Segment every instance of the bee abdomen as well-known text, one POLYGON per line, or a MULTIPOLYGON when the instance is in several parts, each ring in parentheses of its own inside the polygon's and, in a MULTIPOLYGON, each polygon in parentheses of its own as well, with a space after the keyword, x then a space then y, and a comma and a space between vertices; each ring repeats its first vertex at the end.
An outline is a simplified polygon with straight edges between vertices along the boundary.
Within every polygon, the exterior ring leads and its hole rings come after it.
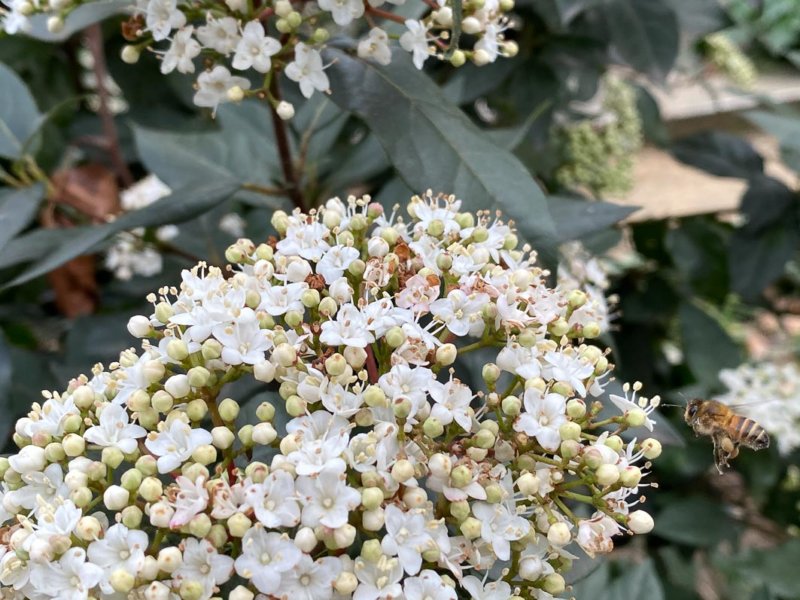
POLYGON ((740 442, 744 445, 755 450, 763 449, 769 447, 769 437, 767 433, 758 423, 751 419, 737 415, 734 420, 733 428, 736 432, 740 442))

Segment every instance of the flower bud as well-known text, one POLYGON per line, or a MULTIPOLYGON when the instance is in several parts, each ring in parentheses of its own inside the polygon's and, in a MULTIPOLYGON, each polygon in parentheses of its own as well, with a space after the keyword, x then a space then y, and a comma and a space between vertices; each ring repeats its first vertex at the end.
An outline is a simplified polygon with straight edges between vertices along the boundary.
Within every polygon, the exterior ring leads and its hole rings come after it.
POLYGON ((65 454, 69 457, 76 457, 82 455, 85 450, 85 441, 82 436, 74 433, 70 433, 63 438, 62 445, 65 454))
POLYGON ((176 547, 168 547, 160 550, 157 557, 158 568, 165 573, 170 574, 177 570, 182 565, 183 559, 181 551, 176 547))
POLYGON ((583 461, 585 465, 589 468, 593 470, 599 468, 603 463, 603 455, 597 448, 593 448, 589 447, 583 454, 583 461))
MULTIPOLYGON (((152 331, 152 327, 149 319, 142 315, 135 315, 129 319, 127 326, 128 332, 133 336, 137 338, 143 338, 149 335, 152 331)), ((48 25, 49 27, 49 20, 48 25)))
POLYGON ((238 538, 243 537, 252 526, 252 521, 247 516, 242 513, 236 513, 227 520, 227 526, 231 536, 238 538))
POLYGON ((132 45, 125 45, 122 50, 120 55, 123 62, 127 64, 136 64, 140 58, 141 52, 136 46, 132 45))
POLYGON ((143 512, 138 506, 132 505, 133 506, 128 506, 121 512, 121 519, 123 524, 130 529, 138 529, 140 528, 143 516, 143 512))
POLYGON ((380 540, 372 539, 373 540, 368 540, 363 543, 360 555, 365 561, 373 563, 377 562, 383 555, 380 540))
POLYGON ((493 363, 487 363, 482 370, 482 376, 484 380, 488 386, 493 387, 501 375, 501 371, 497 365, 493 363))
POLYGON ((620 473, 618 468, 616 465, 606 464, 602 464, 596 469, 595 475, 598 483, 603 486, 608 486, 612 485, 618 481, 620 477, 620 473))
POLYGON ((90 516, 84 516, 79 519, 75 531, 75 535, 80 539, 86 541, 94 541, 98 539, 103 530, 102 526, 97 518, 90 516))
POLYGON ((294 347, 287 343, 281 343, 273 350, 273 356, 280 366, 285 367, 290 367, 297 361, 297 354, 294 347))
POLYGON ((562 440, 580 440, 581 430, 582 432, 580 425, 574 422, 566 422, 561 425, 559 429, 559 434, 562 440))
POLYGON ((198 398, 187 403, 186 408, 186 414, 190 420, 195 422, 202 421, 208 413, 208 407, 205 401, 198 398))
POLYGON ((307 403, 304 399, 297 395, 292 395, 287 399, 285 407, 288 414, 293 417, 298 417, 303 415, 306 413, 307 403))
POLYGON ((165 502, 160 501, 150 506, 149 518, 152 525, 158 528, 169 528, 170 521, 175 511, 165 502))
POLYGON ((561 443, 560 447, 559 452, 562 457, 566 459, 571 459, 579 455, 581 451, 582 447, 578 441, 574 440, 566 440, 561 443))
POLYGON ((357 531, 354 526, 353 526, 348 523, 336 529, 333 534, 333 540, 336 548, 339 549, 346 548, 350 546, 354 543, 357 531))
POLYGON ((301 527, 296 534, 294 540, 295 546, 305 553, 311 553, 318 543, 316 536, 311 528, 307 527, 301 527))
POLYGON ((376 487, 365 487, 362 491, 361 495, 362 497, 362 506, 367 510, 372 510, 378 507, 383 503, 384 497, 383 491, 376 487))
POLYGON ((212 525, 210 518, 206 513, 200 513, 192 518, 188 525, 188 530, 190 534, 198 538, 204 538, 210 532, 212 525))
POLYGON ((166 348, 167 355, 174 360, 180 362, 186 359, 189 354, 188 346, 186 342, 181 339, 174 338, 167 343, 166 348))
POLYGON ((150 399, 150 403, 153 409, 160 413, 166 413, 170 411, 174 404, 174 399, 169 393, 163 390, 157 390, 150 399))
POLYGON ((520 399, 516 396, 508 396, 502 400, 501 405, 502 410, 504 414, 514 417, 519 415, 521 413, 522 403, 520 399))
POLYGON ((365 402, 368 407, 378 408, 387 406, 387 397, 381 388, 376 385, 371 385, 365 389, 363 397, 365 402))
POLYGON ((408 417, 413 409, 413 406, 409 398, 404 397, 398 397, 392 405, 392 409, 395 416, 400 419, 404 419, 408 417))
POLYGON ((355 591, 359 583, 357 577, 352 573, 348 571, 342 571, 334 583, 334 588, 339 595, 350 596, 355 591))
POLYGON ((568 401, 566 405, 566 410, 567 414, 571 419, 576 420, 582 419, 586 413, 586 406, 583 400, 573 398, 568 401))
POLYGON ((628 515, 627 524, 630 530, 635 534, 646 534, 653 530, 654 524, 653 518, 646 512, 641 510, 637 510, 628 515))
POLYGON ((548 326, 548 330, 553 337, 559 338, 567 334, 570 328, 569 324, 563 317, 559 317, 559 318, 551 322, 548 326))
POLYGON ((210 372, 204 367, 198 366, 199 367, 194 367, 188 370, 187 377, 188 382, 191 387, 198 388, 210 385, 212 377, 210 372))
POLYGON ((154 502, 162 496, 163 492, 163 484, 158 478, 150 476, 144 479, 139 487, 139 494, 146 502, 154 502))
POLYGON ((641 448, 644 453, 645 458, 649 460, 653 460, 657 458, 661 455, 662 449, 661 443, 657 440, 653 438, 646 438, 641 444, 641 448))
POLYGON ((548 542, 554 546, 559 547, 564 546, 570 542, 572 537, 568 525, 562 522, 559 522, 552 524, 548 530, 547 535, 548 542))
POLYGON ((473 517, 468 517, 459 526, 461 533, 468 539, 474 539, 480 537, 482 525, 480 521, 473 517))
POLYGON ((436 364, 442 366, 448 366, 454 363, 457 357, 457 349, 455 345, 451 343, 446 343, 437 348, 435 355, 436 364))
POLYGON ((267 383, 271 383, 275 377, 275 367, 270 361, 264 361, 254 365, 253 370, 254 378, 259 381, 267 383))
POLYGON ((367 358, 367 353, 363 348, 347 346, 344 351, 344 356, 348 364, 354 369, 361 369, 365 363, 367 358))
POLYGON ((216 461, 217 455, 217 449, 212 445, 201 445, 194 449, 191 455, 193 461, 201 465, 208 465, 216 461))
POLYGON ((183 398, 189 394, 190 390, 190 385, 188 377, 182 373, 177 375, 174 375, 167 379, 164 385, 164 389, 174 398, 183 398))
POLYGON ((589 339, 593 339, 598 337, 602 334, 602 329, 600 325, 596 322, 591 322, 584 325, 582 331, 582 337, 589 339))
POLYGON ((625 417, 625 421, 628 426, 633 427, 640 427, 644 425, 647 419, 647 415, 643 409, 639 408, 635 408, 626 412, 625 417))
POLYGON ((460 465, 451 470, 450 479, 454 487, 463 488, 472 482, 473 477, 472 472, 468 466, 464 465, 460 465))
POLYGON ((181 600, 200 600, 206 595, 204 586, 200 581, 194 580, 185 580, 180 584, 179 593, 181 600))
POLYGON ((423 424, 423 431, 425 435, 431 438, 435 438, 441 436, 444 432, 444 427, 438 419, 434 417, 428 417, 423 424))
POLYGON ((459 522, 462 522, 469 517, 471 511, 469 503, 465 500, 460 501, 452 502, 451 501, 449 509, 450 514, 459 522))
POLYGON ((539 479, 535 474, 529 472, 521 475, 517 480, 517 487, 520 491, 520 492, 526 496, 533 496, 537 494, 541 483, 539 479))
POLYGON ((633 488, 637 487, 642 477, 642 472, 638 467, 630 465, 622 470, 620 474, 620 481, 625 488, 633 488))
POLYGON ((394 480, 399 483, 402 483, 414 477, 414 468, 411 462, 406 459, 400 459, 391 467, 391 475, 394 480))
POLYGON ((46 454, 43 448, 36 446, 25 446, 15 455, 9 457, 9 463, 12 469, 18 473, 23 474, 45 470, 46 462, 46 454))
POLYGON ((393 326, 386 332, 385 336, 385 340, 388 345, 392 348, 397 348, 401 346, 406 340, 406 336, 403 330, 398 326, 393 326))
POLYGON ((91 407, 95 401, 95 392, 87 385, 81 385, 72 392, 71 397, 76 406, 80 409, 85 410, 91 407))
POLYGON ((336 377, 344 373, 348 366, 347 362, 342 354, 338 353, 334 353, 324 361, 325 370, 331 377, 336 377))
POLYGON ((143 475, 147 476, 151 476, 157 474, 157 461, 155 457, 149 455, 145 455, 136 460, 135 467, 142 472, 143 475))
POLYGON ((560 594, 565 590, 566 584, 563 576, 557 573, 551 573, 544 578, 542 589, 548 593, 553 595, 560 594))
POLYGON ((134 468, 124 472, 121 478, 121 486, 130 492, 137 491, 142 482, 143 478, 142 473, 138 470, 134 468))
POLYGON ((385 513, 383 508, 375 508, 375 509, 362 512, 362 524, 365 530, 370 531, 378 531, 383 528, 385 521, 385 513))
POLYGON ((256 444, 265 445, 271 444, 277 437, 277 432, 273 426, 269 423, 260 423, 254 426, 252 438, 256 444))
POLYGON ((240 585, 231 591, 227 598, 230 600, 252 600, 255 598, 255 594, 244 586, 240 585))
POLYGON ((245 97, 245 92, 239 85, 235 85, 228 89, 226 94, 229 101, 236 103, 241 102, 245 97))
POLYGON ((129 491, 122 487, 117 485, 112 485, 106 489, 103 495, 103 500, 105 505, 109 510, 118 511, 128 505, 130 495, 129 491))
POLYGON ((620 436, 616 435, 610 435, 605 441, 605 445, 610 448, 616 452, 620 452, 624 446, 624 442, 620 436))
POLYGON ((487 429, 480 429, 477 433, 473 438, 474 443, 478 448, 487 449, 491 448, 495 445, 496 438, 495 434, 491 430, 487 429))
POLYGON ((479 49, 474 51, 472 57, 473 63, 478 66, 483 66, 491 62, 491 56, 485 49, 479 49))

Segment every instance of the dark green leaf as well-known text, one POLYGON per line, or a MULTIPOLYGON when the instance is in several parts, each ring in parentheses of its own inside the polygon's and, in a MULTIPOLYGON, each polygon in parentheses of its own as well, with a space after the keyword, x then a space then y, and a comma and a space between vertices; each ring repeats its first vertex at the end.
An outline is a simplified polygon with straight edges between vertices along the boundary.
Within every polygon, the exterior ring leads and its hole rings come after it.
POLYGON ((489 70, 469 63, 455 71, 441 88, 443 94, 452 104, 461 105, 469 103, 497 89, 502 83, 519 65, 519 61, 512 59, 507 59, 493 64, 489 70))
POLYGON ((387 169, 390 165, 386 154, 376 136, 369 132, 358 142, 349 148, 342 151, 344 154, 334 170, 332 170, 324 182, 324 187, 335 193, 341 192, 350 185, 362 183, 387 169))
POLYGON ((725 567, 736 572, 738 576, 747 579, 750 584, 758 584, 768 587, 771 592, 783 598, 790 599, 796 598, 800 587, 800 540, 794 539, 774 548, 762 550, 752 549, 738 556, 725 558, 730 561, 725 567))
POLYGON ((742 199, 740 211, 747 218, 743 229, 749 236, 754 236, 766 228, 781 222, 792 223, 792 215, 800 205, 800 196, 781 182, 770 177, 762 176, 752 180, 742 199))
POLYGON ((181 188, 170 195, 142 209, 124 214, 114 221, 107 224, 83 229, 78 236, 74 234, 29 269, 14 279, 8 286, 18 285, 42 275, 72 259, 90 251, 101 242, 118 232, 135 228, 184 222, 212 209, 233 194, 238 188, 238 183, 229 179, 220 179, 212 183, 207 182, 181 188))
POLYGON ((681 226, 668 231, 664 241, 672 259, 685 282, 689 283, 698 295, 723 303, 729 291, 729 283, 727 263, 728 257, 727 239, 724 234, 725 230, 717 222, 702 218, 684 219, 681 226))
POLYGON ((556 225, 558 236, 561 241, 574 240, 610 227, 638 210, 638 207, 624 206, 606 202, 587 200, 562 196, 548 196, 547 200, 550 213, 556 225))
POLYGON ((541 190, 522 164, 509 152, 498 147, 457 108, 449 103, 430 79, 412 66, 408 57, 401 54, 395 56, 391 65, 384 67, 357 59, 339 49, 328 49, 328 59, 332 62, 329 72, 334 101, 363 118, 380 141, 399 173, 410 187, 419 192, 429 189, 455 194, 464 201, 463 209, 472 210, 490 207, 502 210, 507 217, 515 221, 522 237, 533 244, 547 258, 554 259, 555 231, 541 190))
POLYGON ((763 171, 763 159, 746 139, 721 131, 712 131, 695 134, 677 141, 672 147, 672 152, 676 158, 683 162, 718 176, 727 177, 751 178, 761 175, 763 171))
POLYGON ((12 366, 10 353, 4 335, 0 331, 0 410, 2 410, 6 418, 0 419, 0 448, 4 445, 9 434, 12 430, 14 421, 10 416, 14 414, 9 405, 12 396, 11 391, 12 366))
POLYGON ((0 189, 0 250, 32 221, 37 211, 40 202, 44 194, 44 188, 40 183, 29 187, 17 189, 11 188, 0 189))
MULTIPOLYGON (((605 592, 609 584, 611 574, 610 569, 609 562, 606 560, 600 562, 599 567, 583 578, 574 583, 572 592, 575 597, 584 600, 599 600, 604 597, 605 592)), ((585 559, 581 557, 581 562, 585 559)))
POLYGON ((35 261, 54 251, 60 245, 75 236, 80 236, 92 227, 86 227, 51 229, 38 228, 15 238, 9 242, 0 253, 0 270, 17 264, 35 261))
POLYGON ((99 0, 80 5, 70 12, 65 20, 63 29, 56 33, 50 32, 47 27, 48 15, 43 14, 35 15, 30 18, 31 28, 25 34, 40 40, 54 42, 64 41, 72 35, 88 26, 120 13, 129 8, 131 4, 128 0, 99 0))
POLYGON ((662 0, 605 0, 603 7, 607 25, 611 34, 612 43, 621 60, 637 70, 647 74, 653 79, 664 82, 674 63, 679 49, 679 34, 677 18, 674 10, 662 0))
POLYGON ((729 20, 719 0, 669 0, 669 4, 673 7, 679 19, 681 32, 684 35, 690 35, 693 40, 724 28, 729 24, 729 20))
POLYGON ((221 131, 189 132, 178 132, 134 126, 133 131, 138 153, 144 165, 172 188, 176 189, 198 182, 225 179, 268 185, 272 184, 279 171, 279 163, 269 113, 266 108, 255 102, 245 102, 240 105, 224 105, 219 108, 217 115, 221 131))
POLYGON ((600 597, 604 600, 664 600, 664 592, 651 560, 648 560, 640 564, 626 566, 622 576, 613 580, 610 586, 605 589, 605 593, 600 597))
POLYGON ((779 223, 751 235, 743 228, 734 232, 730 244, 729 262, 731 285, 733 291, 739 294, 747 301, 757 300, 765 288, 779 278, 784 272, 788 261, 795 257, 800 247, 800 225, 797 218, 792 216, 784 223, 779 223))
POLYGON ((683 499, 673 499, 662 512, 656 516, 654 533, 665 539, 676 543, 700 547, 711 547, 723 540, 732 538, 735 534, 735 522, 727 516, 718 504, 702 497, 692 497, 683 499))
POLYGON ((741 361, 741 355, 738 347, 716 319, 700 308, 688 302, 684 301, 681 305, 679 311, 680 328, 684 355, 686 363, 698 381, 710 387, 718 386, 718 372, 724 368, 732 368, 738 366, 741 361))
POLYGON ((781 144, 784 161, 796 170, 800 170, 800 114, 786 112, 782 114, 759 110, 745 112, 743 116, 760 128, 777 138, 781 144))
POLYGON ((38 110, 34 99, 26 86, 16 73, 4 64, 0 64, 0 156, 12 159, 20 158, 27 140, 33 135, 37 128, 41 116, 38 110))

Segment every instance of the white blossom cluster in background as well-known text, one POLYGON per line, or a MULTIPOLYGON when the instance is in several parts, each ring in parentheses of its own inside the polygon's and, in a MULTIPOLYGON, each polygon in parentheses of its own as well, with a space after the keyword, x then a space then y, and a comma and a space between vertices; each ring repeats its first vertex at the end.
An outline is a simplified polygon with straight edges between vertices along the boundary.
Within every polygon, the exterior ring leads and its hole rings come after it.
POLYGON ((795 362, 780 363, 766 361, 754 363, 745 363, 734 369, 723 369, 719 375, 721 381, 729 389, 716 399, 726 404, 734 406, 738 412, 757 422, 776 440, 780 452, 785 455, 800 447, 800 369, 795 362))
POLYGON ((610 286, 606 267, 600 259, 588 252, 581 242, 573 241, 562 245, 559 250, 560 258, 557 275, 558 286, 564 290, 581 290, 586 293, 587 301, 584 305, 573 312, 570 320, 577 321, 582 313, 591 311, 599 324, 602 332, 607 331, 612 317, 611 310, 616 298, 610 298, 606 296, 606 292, 610 286))
MULTIPOLYGON (((131 20, 122 28, 131 43, 123 51, 123 60, 134 64, 144 50, 152 50, 161 57, 161 72, 197 73, 195 104, 214 109, 221 103, 260 93, 266 94, 275 106, 281 101, 271 95, 269 83, 273 74, 280 71, 297 84, 304 97, 329 90, 329 81, 320 50, 328 39, 345 28, 352 32, 361 32, 357 46, 358 56, 385 65, 391 62, 392 52, 390 38, 399 38, 399 46, 412 55, 414 63, 420 70, 428 58, 435 57, 459 66, 469 60, 478 65, 492 63, 500 56, 513 56, 518 52, 516 43, 503 37, 509 22, 506 13, 513 9, 514 0, 474 0, 456 8, 453 0, 419 1, 421 18, 408 19, 390 10, 393 6, 405 4, 405 0, 322 0, 315 1, 269 0, 263 3, 235 0, 201 3, 177 0, 135 0, 130 3, 131 20), (262 88, 251 89, 250 74, 266 77, 262 88), (450 46, 455 37, 471 40, 469 49, 450 46), (398 35, 385 23, 400 28, 403 32, 398 35), (453 24, 461 10, 459 24, 453 24)), ((39 13, 49 14, 48 29, 59 31, 71 11, 87 2, 68 0, 0 0, 3 10, 2 27, 9 34, 24 33, 30 27, 29 16, 39 13)), ((283 102, 281 116, 290 119, 294 111, 290 104, 283 102)))
POLYGON ((410 201, 407 221, 364 198, 334 199, 310 214, 276 212, 271 222, 280 236, 260 245, 242 238, 225 252, 232 265, 224 270, 200 264, 183 274, 181 284, 151 294, 152 313, 131 318, 127 327, 143 346, 122 352, 118 361, 72 380, 64 392, 48 392, 14 428, 18 453, 0 460, 3 534, 0 538, 0 581, 4 598, 205 600, 213 597, 235 599, 361 600, 550 599, 567 592, 564 578, 579 547, 591 555, 612 551, 614 536, 651 531, 652 517, 638 508, 650 463, 661 451, 656 439, 623 441, 619 434, 632 427, 653 428, 652 413, 659 400, 636 397, 642 385, 624 386, 626 397, 610 397, 622 414, 600 421, 601 395, 614 370, 605 352, 583 340, 598 334, 605 311, 595 312, 582 289, 549 287, 528 246, 519 248, 513 228, 491 213, 462 213, 459 199, 428 194, 410 201), (229 384, 240 378, 257 379, 268 399, 254 407, 240 406, 229 384), (464 366, 462 358, 472 352, 486 353, 479 374, 464 366))
MULTIPOLYGON (((136 275, 150 277, 162 272, 163 266, 163 254, 156 244, 147 240, 145 228, 137 228, 119 234, 115 237, 114 242, 106 252, 105 265, 119 280, 129 280, 136 275)), ((123 211, 133 211, 142 209, 171 194, 172 190, 155 175, 150 174, 120 193, 120 204, 123 211)), ((228 213, 219 220, 219 229, 232 237, 242 237, 244 229, 244 221, 237 213, 228 213)), ((173 225, 157 227, 153 232, 153 236, 157 242, 167 242, 175 238, 179 233, 178 227, 173 225)))

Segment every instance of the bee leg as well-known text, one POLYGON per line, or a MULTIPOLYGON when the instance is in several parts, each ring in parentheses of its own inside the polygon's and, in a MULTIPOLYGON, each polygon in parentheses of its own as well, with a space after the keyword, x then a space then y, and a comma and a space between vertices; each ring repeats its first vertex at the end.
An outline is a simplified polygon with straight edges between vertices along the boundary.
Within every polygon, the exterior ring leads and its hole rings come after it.
POLYGON ((729 453, 725 448, 725 440, 730 439, 715 435, 713 437, 715 466, 720 474, 724 474, 724 467, 729 467, 728 462, 729 453))

